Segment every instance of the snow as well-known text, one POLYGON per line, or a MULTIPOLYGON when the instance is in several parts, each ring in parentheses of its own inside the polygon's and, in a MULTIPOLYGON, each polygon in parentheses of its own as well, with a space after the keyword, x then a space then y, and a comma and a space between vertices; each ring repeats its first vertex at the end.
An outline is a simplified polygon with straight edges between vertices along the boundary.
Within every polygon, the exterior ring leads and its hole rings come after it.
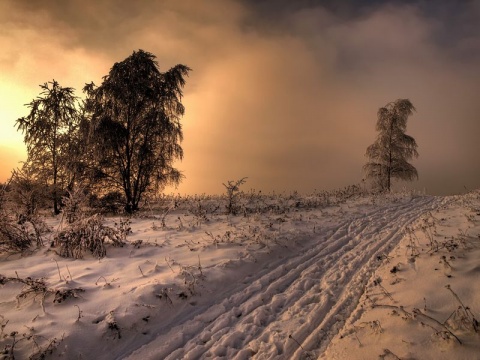
MULTIPOLYGON (((18 296, 28 286, 17 281, 6 281, 0 288, 1 349, 14 346, 15 358, 23 358, 44 353, 49 358, 82 359, 319 359, 479 359, 480 337, 476 320, 480 319, 480 195, 479 191, 459 196, 437 197, 407 193, 384 196, 352 197, 346 201, 291 195, 254 196, 246 194, 241 199, 258 211, 246 211, 234 216, 224 214, 224 199, 205 196, 181 201, 168 212, 155 207, 130 219, 131 232, 124 247, 107 246, 106 258, 65 259, 59 256, 56 248, 47 246, 29 254, 1 255, 0 274, 6 278, 43 279, 51 292, 18 296), (72 296, 55 303, 55 290, 72 290, 72 296)), ((52 236, 63 225, 60 218, 47 218, 52 236)), ((110 227, 121 221, 117 216, 105 220, 110 227)))

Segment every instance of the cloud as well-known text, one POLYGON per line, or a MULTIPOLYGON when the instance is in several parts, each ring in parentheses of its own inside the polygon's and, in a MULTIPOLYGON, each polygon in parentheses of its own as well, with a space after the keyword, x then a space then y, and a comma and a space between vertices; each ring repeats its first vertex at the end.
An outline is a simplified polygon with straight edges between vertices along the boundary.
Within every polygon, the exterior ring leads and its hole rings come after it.
POLYGON ((419 110, 409 121, 407 132, 416 138, 419 145, 420 158, 414 162, 420 172, 420 181, 415 185, 439 193, 456 192, 479 185, 480 171, 474 164, 480 146, 475 136, 479 133, 478 116, 480 106, 475 98, 479 91, 480 21, 479 1, 469 1, 460 6, 449 5, 448 10, 425 1, 393 2, 344 2, 340 8, 337 2, 308 1, 290 2, 214 0, 120 2, 108 0, 87 3, 77 0, 65 2, 52 0, 36 2, 25 1, 3 2, 0 9, 0 44, 5 51, 0 55, 1 70, 10 74, 7 80, 26 90, 21 105, 37 95, 37 84, 56 78, 63 85, 79 88, 87 81, 99 82, 113 64, 140 48, 155 54, 163 71, 179 62, 194 68, 185 88, 184 148, 186 158, 179 165, 187 177, 178 190, 184 192, 223 192, 222 181, 249 176, 247 186, 264 190, 295 190, 305 191, 343 186, 361 181, 365 148, 375 140, 376 110, 396 98, 408 97, 419 110))

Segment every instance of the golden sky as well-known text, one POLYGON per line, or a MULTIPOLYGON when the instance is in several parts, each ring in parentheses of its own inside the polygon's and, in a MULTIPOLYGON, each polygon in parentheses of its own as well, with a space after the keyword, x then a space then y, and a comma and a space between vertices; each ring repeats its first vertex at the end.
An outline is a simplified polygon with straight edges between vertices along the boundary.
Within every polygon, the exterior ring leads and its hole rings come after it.
POLYGON ((193 69, 185 87, 184 147, 185 159, 177 165, 187 177, 176 191, 183 193, 223 193, 223 182, 249 177, 244 189, 311 192, 315 189, 331 189, 361 182, 365 150, 375 139, 376 113, 379 107, 399 98, 409 98, 418 110, 408 121, 407 133, 417 140, 420 157, 413 162, 421 178, 411 186, 436 194, 456 193, 480 186, 480 168, 478 164, 480 124, 480 1, 345 1, 340 8, 332 1, 289 1, 215 0, 114 1, 4 0, 0 5, 0 182, 26 157, 21 135, 14 129, 15 119, 28 114, 27 104, 40 93, 39 84, 56 79, 61 85, 75 88, 79 97, 84 83, 92 81, 98 84, 114 63, 123 60, 135 50, 143 49, 156 55, 162 72, 180 62, 193 69))

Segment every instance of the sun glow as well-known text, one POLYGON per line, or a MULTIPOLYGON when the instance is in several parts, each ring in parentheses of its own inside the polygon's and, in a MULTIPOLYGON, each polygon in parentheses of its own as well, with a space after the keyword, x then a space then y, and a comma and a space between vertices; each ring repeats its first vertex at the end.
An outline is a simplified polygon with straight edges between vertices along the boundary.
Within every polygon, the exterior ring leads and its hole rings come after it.
POLYGON ((2 79, 0 83, 0 173, 0 182, 5 182, 11 174, 12 169, 22 166, 20 162, 26 160, 26 150, 23 141, 23 137, 20 131, 16 131, 15 122, 18 118, 26 115, 28 110, 24 105, 28 100, 28 93, 31 91, 26 91, 20 87, 2 79))

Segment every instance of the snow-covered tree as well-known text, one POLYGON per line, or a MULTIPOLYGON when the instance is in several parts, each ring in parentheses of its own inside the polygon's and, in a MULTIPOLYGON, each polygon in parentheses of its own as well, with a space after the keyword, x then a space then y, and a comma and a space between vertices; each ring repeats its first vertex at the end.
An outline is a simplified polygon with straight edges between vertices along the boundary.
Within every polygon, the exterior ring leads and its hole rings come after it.
POLYGON ((364 168, 367 178, 372 179, 376 188, 381 191, 391 191, 391 178, 410 181, 418 178, 418 173, 415 167, 407 161, 418 156, 416 140, 410 136, 405 134, 408 117, 413 114, 415 109, 409 99, 399 99, 379 109, 377 114, 378 118, 376 129, 379 133, 375 142, 367 148, 366 155, 369 160, 364 168))
POLYGON ((86 110, 92 115, 90 128, 91 144, 95 150, 99 180, 103 180, 109 190, 119 189, 123 192, 125 199, 125 210, 130 213, 138 209, 142 194, 149 189, 162 187, 167 184, 178 184, 183 176, 173 165, 174 161, 183 157, 183 151, 180 145, 183 137, 180 118, 184 113, 184 107, 181 102, 182 89, 185 84, 185 77, 191 69, 184 65, 177 65, 164 73, 160 72, 154 55, 140 49, 121 62, 115 63, 99 88, 90 83, 84 89, 87 93, 86 110))
POLYGON ((60 86, 58 82, 54 81, 40 85, 42 92, 39 96, 27 105, 31 109, 29 115, 16 120, 16 127, 24 133, 24 141, 27 146, 28 158, 24 166, 29 168, 40 181, 51 187, 55 214, 60 213, 60 200, 62 191, 72 181, 73 177, 71 170, 71 165, 74 158, 72 150, 73 143, 72 138, 78 122, 78 113, 74 89, 60 86))

